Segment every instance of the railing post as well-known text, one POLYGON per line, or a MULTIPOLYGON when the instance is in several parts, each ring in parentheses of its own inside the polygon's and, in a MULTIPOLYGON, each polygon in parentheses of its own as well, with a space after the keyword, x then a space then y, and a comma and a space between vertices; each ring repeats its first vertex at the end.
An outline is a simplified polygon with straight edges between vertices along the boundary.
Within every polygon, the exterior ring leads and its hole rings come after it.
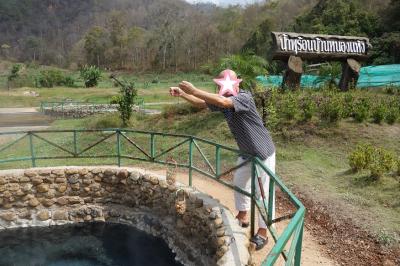
POLYGON ((296 245, 296 249, 294 261, 294 266, 299 266, 301 265, 301 261, 302 245, 303 236, 304 222, 304 218, 303 216, 303 221, 298 225, 301 226, 300 233, 298 237, 300 237, 299 238, 296 245))
POLYGON ((154 162, 155 152, 155 135, 151 133, 150 152, 151 157, 154 162))
POLYGON ((31 132, 27 133, 29 134, 29 138, 30 148, 31 155, 32 167, 36 167, 36 162, 34 150, 33 141, 33 137, 31 132))
POLYGON ((216 151, 215 155, 216 159, 216 177, 218 177, 220 173, 220 146, 216 146, 216 151))
POLYGON ((271 175, 268 175, 269 181, 269 185, 268 204, 268 224, 271 225, 272 220, 275 219, 275 183, 274 179, 269 176, 271 175))
POLYGON ((120 135, 120 130, 118 130, 116 131, 117 135, 117 159, 118 167, 122 166, 121 165, 121 153, 120 148, 121 150, 120 135))
POLYGON ((192 176, 193 168, 192 170, 193 164, 193 139, 194 138, 190 137, 189 146, 189 186, 192 186, 192 176))
POLYGON ((78 156, 77 155, 77 133, 75 129, 73 133, 74 143, 74 157, 78 156))
POLYGON ((251 235, 254 235, 255 233, 255 196, 256 198, 255 192, 255 188, 256 170, 256 162, 253 158, 251 161, 252 165, 251 170, 251 208, 250 213, 251 211, 251 218, 250 216, 251 222, 251 235))

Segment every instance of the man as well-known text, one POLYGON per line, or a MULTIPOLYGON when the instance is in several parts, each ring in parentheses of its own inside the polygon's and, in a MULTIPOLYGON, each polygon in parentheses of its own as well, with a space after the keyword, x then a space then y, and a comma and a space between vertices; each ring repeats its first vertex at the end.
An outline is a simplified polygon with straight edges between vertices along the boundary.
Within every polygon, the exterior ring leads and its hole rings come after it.
MULTIPOLYGON (((264 126, 261 118, 257 111, 254 101, 250 92, 238 89, 240 81, 234 71, 228 69, 221 72, 217 79, 213 79, 219 87, 219 93, 215 94, 204 91, 197 88, 187 81, 182 81, 178 87, 170 87, 170 95, 183 98, 191 104, 200 108, 208 108, 212 111, 219 111, 223 113, 230 129, 237 143, 240 150, 247 154, 257 156, 264 161, 265 165, 273 172, 275 171, 275 146, 268 131, 264 126)), ((234 192, 235 206, 238 211, 237 218, 241 226, 246 227, 249 225, 248 214, 251 202, 250 198, 240 193, 234 192)), ((244 190, 250 192, 251 190, 251 164, 247 163, 236 171, 234 175, 234 184, 244 190)), ((254 243, 257 250, 263 248, 267 242, 267 236, 266 225, 260 214, 259 217, 259 228, 257 234, 249 240, 254 243)), ((269 178, 264 171, 258 170, 258 174, 262 181, 265 196, 268 200, 269 182, 269 178)), ((244 162, 246 158, 238 157, 237 165, 244 162)), ((260 196, 260 190, 256 180, 257 195, 260 196)))

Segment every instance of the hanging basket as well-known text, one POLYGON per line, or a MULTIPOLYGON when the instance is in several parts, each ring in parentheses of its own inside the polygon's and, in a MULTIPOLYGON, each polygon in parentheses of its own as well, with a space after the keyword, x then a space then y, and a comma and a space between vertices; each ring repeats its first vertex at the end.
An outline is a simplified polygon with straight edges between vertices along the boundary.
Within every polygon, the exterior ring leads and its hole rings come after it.
POLYGON ((174 165, 167 164, 166 176, 166 180, 169 186, 170 185, 174 185, 176 181, 177 169, 177 163, 172 157, 168 157, 166 161, 166 163, 171 163, 174 165))
POLYGON ((183 215, 186 211, 186 193, 184 189, 180 189, 176 191, 175 200, 175 205, 176 213, 180 215, 183 215))

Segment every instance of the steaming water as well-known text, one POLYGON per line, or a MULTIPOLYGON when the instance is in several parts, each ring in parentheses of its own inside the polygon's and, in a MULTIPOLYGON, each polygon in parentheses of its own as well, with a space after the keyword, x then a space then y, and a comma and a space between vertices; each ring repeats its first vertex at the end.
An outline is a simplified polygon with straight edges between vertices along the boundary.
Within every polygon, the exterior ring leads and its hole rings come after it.
POLYGON ((85 224, 56 226, 43 228, 34 228, 16 229, 0 231, 0 265, 3 266, 68 266, 114 266, 121 265, 138 266, 152 265, 163 266, 177 266, 182 264, 175 261, 175 256, 162 239, 154 237, 125 225, 102 223, 83 223, 85 224))

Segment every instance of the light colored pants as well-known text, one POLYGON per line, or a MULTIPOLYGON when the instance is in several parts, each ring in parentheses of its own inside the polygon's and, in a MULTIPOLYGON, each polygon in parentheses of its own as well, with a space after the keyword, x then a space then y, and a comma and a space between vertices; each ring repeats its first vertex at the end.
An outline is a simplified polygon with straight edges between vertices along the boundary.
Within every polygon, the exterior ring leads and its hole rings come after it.
MULTIPOLYGON (((234 174, 234 185, 240 188, 245 191, 251 193, 251 161, 243 166, 237 169, 234 174)), ((249 211, 251 204, 251 199, 247 196, 235 191, 234 196, 236 209, 239 211, 249 211)), ((263 185, 265 198, 267 202, 268 201, 270 177, 268 175, 261 167, 257 167, 257 172, 260 178, 263 185)), ((274 173, 275 173, 275 164, 276 162, 274 153, 264 161, 264 165, 274 173)), ((261 199, 261 195, 258 181, 256 176, 255 184, 256 188, 256 197, 261 199)), ((266 228, 266 225, 260 214, 259 217, 259 228, 266 228)), ((272 219, 276 218, 275 217, 275 192, 273 198, 273 208, 272 219)), ((237 166, 245 161, 243 158, 239 157, 237 161, 237 166)))

